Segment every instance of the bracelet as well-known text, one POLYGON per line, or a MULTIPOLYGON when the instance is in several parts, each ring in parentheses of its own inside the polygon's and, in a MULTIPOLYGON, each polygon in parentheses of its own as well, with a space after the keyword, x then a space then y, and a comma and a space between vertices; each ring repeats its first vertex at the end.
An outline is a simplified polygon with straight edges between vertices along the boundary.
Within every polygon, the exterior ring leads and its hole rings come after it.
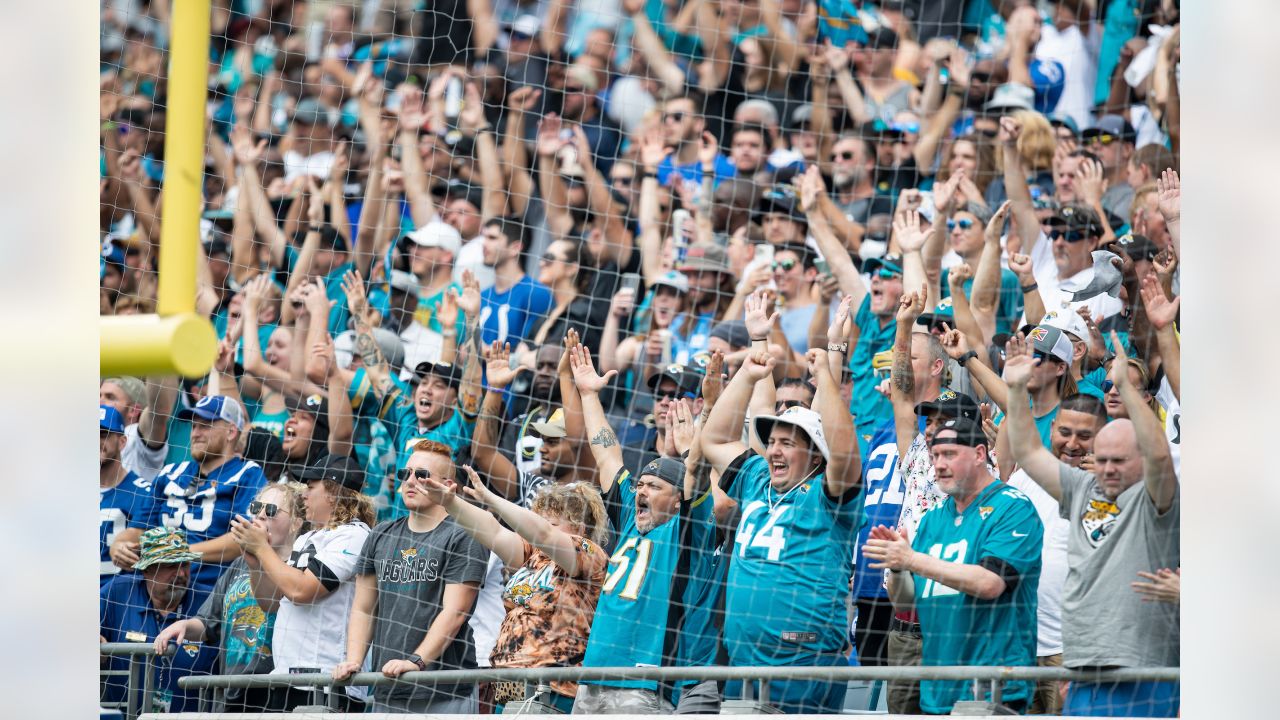
POLYGON ((829 342, 826 349, 830 352, 848 353, 848 342, 834 343, 829 342))
POLYGON ((955 360, 963 368, 969 360, 976 359, 978 356, 977 351, 971 350, 965 353, 955 360))
POLYGON ((758 338, 749 336, 749 339, 753 342, 765 342, 769 341, 767 336, 763 338, 758 338))
POLYGON ((642 174, 642 178, 651 178, 657 181, 657 174, 656 170, 652 171, 646 168, 642 174))
POLYGON ((323 231, 323 225, 309 225, 308 232, 312 232, 319 233, 323 231))
POLYGON ((442 330, 440 334, 444 337, 457 337, 457 330, 452 330, 444 331, 442 330))
POLYGON ((1033 282, 1030 284, 1025 286, 1021 286, 1021 290, 1024 294, 1029 293, 1038 289, 1038 282, 1033 282))

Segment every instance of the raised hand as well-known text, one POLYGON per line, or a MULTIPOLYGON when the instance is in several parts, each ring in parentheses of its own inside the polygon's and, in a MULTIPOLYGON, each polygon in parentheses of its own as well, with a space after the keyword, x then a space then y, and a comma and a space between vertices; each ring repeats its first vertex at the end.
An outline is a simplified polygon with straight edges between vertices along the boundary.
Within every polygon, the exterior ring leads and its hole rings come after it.
POLYGON ((581 344, 579 335, 575 329, 570 328, 562 339, 564 349, 558 363, 557 370, 558 377, 572 377, 572 370, 570 366, 570 351, 581 344))
POLYGON ((901 249, 904 255, 909 253, 920 252, 928 238, 928 232, 921 229, 919 212, 910 211, 897 216, 894 221, 894 231, 901 249))
POLYGON ((470 269, 463 271, 462 280, 463 290, 457 301, 458 306, 465 314, 468 319, 473 319, 477 317, 480 310, 481 300, 481 293, 478 281, 470 269))
POLYGON ((621 321, 630 315, 634 308, 635 302, 635 290, 629 287, 625 287, 618 290, 614 295, 611 301, 610 308, 610 313, 621 321))
POLYGON ((795 177, 794 184, 797 189, 802 211, 806 213, 810 213, 816 210, 820 195, 825 193, 825 187, 817 165, 811 165, 804 173, 795 177))
POLYGON ((1158 274, 1162 278, 1171 278, 1176 270, 1178 265, 1178 258, 1176 253, 1171 246, 1158 253, 1152 260, 1158 274))
POLYGON ((1142 300, 1148 319, 1156 330, 1163 330, 1172 326, 1178 315, 1180 304, 1180 297, 1175 297, 1171 302, 1166 295, 1156 275, 1148 274, 1142 279, 1140 291, 1142 300))
POLYGON ((467 486, 463 488, 463 492, 470 498, 484 505, 488 505, 492 494, 488 487, 484 485, 480 477, 471 465, 462 465, 462 469, 466 475, 468 480, 467 486))
POLYGON ((1077 182, 1076 186, 1085 203, 1089 205, 1099 205, 1108 185, 1104 175, 1103 164, 1083 158, 1077 171, 1077 182))
POLYGON ((719 149, 718 142, 714 135, 709 132, 703 131, 699 146, 698 156, 704 172, 713 172, 715 168, 715 162, 719 155, 719 149))
POLYGON ((267 148, 267 140, 263 139, 256 142, 247 126, 238 126, 232 128, 230 136, 232 142, 233 156, 238 166, 245 166, 255 164, 260 160, 267 148))
POLYGON ((484 105, 476 83, 468 81, 465 85, 463 106, 458 116, 458 128, 469 134, 475 134, 485 123, 484 105))
POLYGON ((597 373, 588 348, 580 344, 570 351, 570 363, 573 373, 575 383, 582 394, 598 394, 608 383, 611 378, 617 374, 617 370, 609 370, 602 376, 597 373))
POLYGON ((323 338, 312 344, 311 351, 311 356, 324 361, 324 366, 326 370, 326 377, 333 377, 339 370, 336 360, 336 356, 334 344, 331 338, 326 334, 323 338))
POLYGON ((1114 384, 1119 391, 1132 385, 1128 370, 1129 360, 1127 352, 1115 331, 1111 331, 1111 336, 1113 351, 1115 355, 1108 377, 1114 384))
POLYGON ((747 298, 744 305, 745 309, 744 321, 748 331, 749 337, 753 340, 760 340, 767 339, 779 315, 775 310, 772 314, 768 314, 771 308, 764 292, 756 292, 747 298))
POLYGON ((1029 284, 1034 281, 1033 267, 1031 259, 1029 255, 1018 253, 1014 253, 1009 256, 1009 267, 1018 277, 1020 284, 1025 285, 1029 284))
POLYGON ((686 464, 691 464, 694 460, 694 454, 701 455, 698 447, 699 428, 696 424, 689 401, 685 398, 681 398, 670 405, 668 409, 668 421, 670 425, 670 433, 676 452, 683 456, 686 452, 690 453, 686 458, 686 464))
POLYGON ((807 367, 810 377, 816 378, 820 373, 830 373, 829 358, 828 350, 814 347, 807 350, 805 356, 807 367))
POLYGON ((1158 208, 1167 223, 1179 220, 1180 216, 1180 179, 1177 171, 1170 169, 1165 169, 1156 181, 1157 191, 1158 208))
POLYGON ((776 363, 776 358, 767 351, 752 351, 747 354, 740 371, 746 373, 747 377, 754 383, 771 374, 776 363))
POLYGON ((987 243, 998 243, 1002 234, 1005 223, 1011 207, 1010 201, 1006 200, 997 210, 992 216, 986 227, 984 234, 984 241, 987 243))
POLYGON ((960 168, 938 187, 934 191, 934 200, 937 213, 936 217, 940 219, 950 215, 957 205, 956 196, 962 180, 965 176, 965 170, 960 168))
POLYGON ((561 117, 555 113, 548 113, 539 123, 536 137, 535 150, 538 157, 553 158, 563 145, 563 141, 560 136, 562 125, 561 117))
POLYGON ((312 176, 306 175, 306 180, 309 196, 309 201, 307 207, 307 217, 310 224, 316 228, 324 224, 324 212, 326 203, 324 197, 312 176))
POLYGON ((347 299, 347 306, 353 316, 364 319, 369 306, 362 276, 357 271, 347 271, 342 278, 342 289, 347 299))
POLYGON ((952 328, 944 322, 942 326, 944 331, 939 338, 939 340, 944 350, 953 360, 957 360, 971 350, 963 333, 958 330, 952 328))
POLYGON ((852 296, 846 294, 841 300, 831 324, 828 328, 828 343, 843 343, 848 341, 853 329, 854 321, 852 309, 852 296))
POLYGON ((1097 325, 1094 321, 1090 310, 1086 306, 1081 306, 1075 310, 1085 322, 1086 327, 1090 334, 1088 355, 1094 360, 1100 364, 1104 363, 1107 350, 1104 339, 1097 325))
POLYGON ((247 283, 243 291, 243 313, 248 316, 258 317, 266 298, 270 281, 265 273, 256 276, 247 283))
POLYGON ((994 448, 996 447, 998 435, 998 427, 994 421, 995 407, 993 403, 988 402, 981 404, 980 409, 981 427, 989 442, 989 447, 994 448))
POLYGON ((899 308, 896 313, 896 320, 900 323, 913 324, 918 317, 923 314, 927 296, 927 285, 922 285, 920 290, 902 294, 900 299, 899 308))
POLYGON ((542 93, 541 89, 526 85, 516 89, 508 95, 508 107, 512 110, 520 112, 528 112, 535 106, 542 93))
POLYGON ((725 379, 723 372, 724 354, 721 350, 713 350, 706 365, 704 378, 702 384, 702 394, 704 401, 704 407, 713 406, 723 391, 725 379))
POLYGON ((951 294, 954 298, 958 292, 963 293, 964 283, 974 277, 974 272, 971 266, 967 263, 962 263, 952 267, 948 270, 948 283, 951 289, 951 294))
POLYGON ((841 47, 837 47, 833 45, 830 39, 826 39, 822 51, 825 56, 826 63, 833 74, 839 73, 847 68, 849 64, 849 58, 847 52, 841 47))
POLYGON ((1033 371, 1039 362, 1034 357, 1032 347, 1019 336, 1014 335, 1006 344, 1005 359, 1003 378, 1010 388, 1025 389, 1033 371))
POLYGON ((529 369, 521 365, 512 368, 510 361, 510 343, 500 344, 494 340, 486 354, 486 378, 491 389, 498 390, 505 388, 523 371, 529 369))
POLYGON ((442 328, 446 330, 456 327, 459 314, 459 309, 458 304, 459 294, 456 288, 450 287, 443 293, 436 315, 436 318, 442 328))
POLYGON ((656 169, 666 157, 667 153, 661 129, 653 128, 644 134, 640 141, 639 154, 642 165, 647 168, 656 169))
POLYGON ((953 48, 950 55, 947 60, 947 68, 951 83, 956 83, 958 87, 968 88, 971 77, 968 61, 968 53, 962 48, 957 46, 953 48))
POLYGON ((998 133, 998 140, 1003 143, 1008 144, 1015 144, 1019 138, 1022 129, 1021 122, 1010 116, 1005 116, 1000 119, 1000 129, 998 133))

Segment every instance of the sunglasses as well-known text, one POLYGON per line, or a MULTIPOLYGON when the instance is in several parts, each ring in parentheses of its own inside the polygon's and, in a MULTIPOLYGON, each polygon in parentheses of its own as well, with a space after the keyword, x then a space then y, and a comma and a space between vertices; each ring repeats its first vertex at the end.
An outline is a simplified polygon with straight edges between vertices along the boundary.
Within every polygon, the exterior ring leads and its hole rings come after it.
POLYGON ((430 478, 431 474, 429 470, 424 468, 403 468, 397 471, 397 477, 402 482, 407 481, 411 477, 415 477, 420 480, 424 480, 430 478))
POLYGON ((1112 380, 1108 379, 1103 382, 1102 389, 1104 393, 1110 393, 1115 386, 1115 384, 1112 380))
POLYGON ((1099 135, 1093 136, 1086 141, 1086 145, 1097 145, 1108 146, 1118 141, 1119 137, 1109 134, 1101 134, 1099 135))
POLYGON ((853 160, 855 156, 855 152, 848 150, 842 151, 836 154, 837 159, 846 161, 853 160))
POLYGON ((797 264, 797 260, 785 260, 781 261, 774 261, 772 264, 772 269, 776 270, 780 269, 785 272, 792 270, 797 264))
POLYGON ((796 400, 787 400, 776 403, 775 412, 781 413, 787 409, 794 407, 803 407, 803 402, 796 400))
POLYGON ((539 259, 540 264, 550 264, 558 262, 565 262, 566 258, 549 255, 547 255, 539 259))
POLYGON ((266 518, 273 518, 280 513, 288 514, 287 511, 283 511, 278 505, 271 503, 266 503, 259 501, 254 501, 249 504, 248 510, 251 516, 256 516, 261 513, 265 513, 266 518))
POLYGON ((630 185, 634 183, 634 177, 629 176, 625 177, 615 177, 611 179, 611 183, 615 185, 630 185))
POLYGON ((582 93, 586 92, 586 88, 583 86, 572 86, 566 85, 564 89, 565 93, 582 93))
POLYGON ((678 123, 683 121, 687 116, 689 114, 681 110, 663 114, 663 122, 673 121, 678 123))
POLYGON ((880 278, 887 280, 889 280, 901 277, 900 274, 892 270, 881 268, 877 273, 880 278))
POLYGON ((981 129, 975 128, 975 132, 978 134, 988 138, 994 138, 998 136, 999 132, 997 129, 993 129, 985 128, 981 129))
POLYGON ((958 227, 962 230, 968 230, 972 227, 974 223, 971 219, 966 218, 962 218, 957 220, 953 220, 949 219, 947 222, 947 229, 951 231, 958 227))
POLYGON ((1048 233, 1048 237, 1052 240, 1061 239, 1068 243, 1074 243, 1082 241, 1088 238, 1088 234, 1083 231, 1063 231, 1059 229, 1053 229, 1048 233))

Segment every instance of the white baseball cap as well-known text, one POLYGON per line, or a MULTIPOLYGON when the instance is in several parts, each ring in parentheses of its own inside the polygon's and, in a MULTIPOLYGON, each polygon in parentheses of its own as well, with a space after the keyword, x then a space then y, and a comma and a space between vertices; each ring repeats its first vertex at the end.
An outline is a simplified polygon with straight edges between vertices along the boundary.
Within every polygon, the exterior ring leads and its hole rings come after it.
POLYGON ((820 453, 826 462, 830 462, 830 453, 822 427, 821 415, 814 410, 797 406, 791 406, 779 415, 761 415, 754 418, 752 424, 752 428, 757 440, 761 446, 767 446, 767 441, 775 424, 780 423, 791 424, 801 429, 808 437, 811 443, 820 453))
POLYGON ((653 289, 661 286, 665 286, 673 288, 683 295, 689 291, 689 282, 687 276, 680 272, 672 270, 666 272, 655 280, 652 285, 653 289))
POLYGON ((460 234, 454 227, 440 220, 432 220, 420 228, 408 233, 404 237, 408 240, 422 247, 438 247, 450 251, 456 258, 461 249, 462 241, 460 234))
POLYGON ((1058 329, 1073 336, 1078 340, 1083 341, 1089 346, 1091 335, 1083 318, 1074 310, 1067 308, 1049 311, 1042 317, 1040 324, 1058 329))

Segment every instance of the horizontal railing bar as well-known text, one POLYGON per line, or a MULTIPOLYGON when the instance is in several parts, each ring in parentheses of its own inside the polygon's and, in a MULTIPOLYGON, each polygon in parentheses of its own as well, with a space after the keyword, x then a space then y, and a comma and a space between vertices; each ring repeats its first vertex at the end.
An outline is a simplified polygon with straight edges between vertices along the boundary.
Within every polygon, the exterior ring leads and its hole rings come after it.
POLYGON ((336 682, 326 673, 192 676, 179 679, 179 686, 185 689, 268 687, 379 686, 401 683, 412 684, 508 681, 538 682, 596 680, 808 680, 848 681, 905 680, 1046 680, 1094 682, 1175 681, 1181 676, 1179 668, 1123 668, 1111 670, 1074 670, 1052 667, 1010 666, 916 666, 882 667, 818 666, 810 667, 729 667, 713 666, 685 668, 670 667, 562 668, 483 668, 463 670, 421 671, 406 673, 399 678, 389 678, 377 672, 358 673, 344 681, 336 682))
MULTIPOLYGON (((157 655, 152 643, 136 643, 124 642, 122 643, 100 643, 100 655, 111 656, 157 655)), ((163 653, 166 657, 175 653, 176 648, 170 644, 163 653)))

